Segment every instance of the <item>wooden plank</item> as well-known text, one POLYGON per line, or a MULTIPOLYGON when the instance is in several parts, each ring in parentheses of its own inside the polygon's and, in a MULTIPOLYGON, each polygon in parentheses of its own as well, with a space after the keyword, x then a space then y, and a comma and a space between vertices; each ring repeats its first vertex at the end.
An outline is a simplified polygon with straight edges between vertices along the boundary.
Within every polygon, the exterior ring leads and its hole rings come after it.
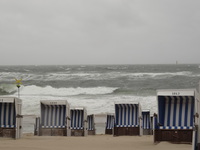
POLYGON ((6 129, 2 129, 2 137, 11 138, 15 138, 15 129, 13 128, 4 128, 6 129))
POLYGON ((84 130, 83 129, 81 130, 77 130, 73 129, 72 131, 71 129, 71 136, 84 136, 84 130))
POLYGON ((51 134, 51 129, 48 128, 44 129, 46 128, 41 128, 40 133, 41 136, 51 136, 52 132, 51 134))
POLYGON ((114 127, 114 134, 115 136, 130 135, 139 135, 139 127, 114 127))
POLYGON ((143 135, 151 135, 151 130, 149 129, 143 129, 143 135))
POLYGON ((52 129, 51 133, 52 131, 51 136, 66 136, 66 129, 52 129))
POLYGON ((88 135, 95 135, 95 130, 88 130, 88 135))
POLYGON ((114 129, 106 129, 105 131, 105 135, 106 134, 112 135, 112 130, 114 129))
POLYGON ((168 141, 174 143, 192 143, 192 136, 193 130, 170 130, 162 129, 164 130, 160 129, 162 130, 155 130, 155 141, 159 142, 160 141, 168 141))

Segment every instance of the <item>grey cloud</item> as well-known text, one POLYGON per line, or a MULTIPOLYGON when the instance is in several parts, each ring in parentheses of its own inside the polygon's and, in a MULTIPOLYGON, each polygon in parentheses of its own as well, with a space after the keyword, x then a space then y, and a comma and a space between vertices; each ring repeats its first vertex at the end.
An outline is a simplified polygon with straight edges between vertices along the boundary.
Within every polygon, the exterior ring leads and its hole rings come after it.
POLYGON ((150 1, 146 0, 79 0, 69 1, 61 0, 57 1, 53 0, 34 1, 30 0, 0 0, 0 46, 2 58, 0 64, 92 64, 114 64, 167 63, 171 63, 177 60, 184 63, 199 63, 199 45, 200 31, 199 27, 200 23, 200 9, 199 11, 200 2, 196 0, 195 1, 179 0, 175 1, 171 0, 154 0, 150 1))

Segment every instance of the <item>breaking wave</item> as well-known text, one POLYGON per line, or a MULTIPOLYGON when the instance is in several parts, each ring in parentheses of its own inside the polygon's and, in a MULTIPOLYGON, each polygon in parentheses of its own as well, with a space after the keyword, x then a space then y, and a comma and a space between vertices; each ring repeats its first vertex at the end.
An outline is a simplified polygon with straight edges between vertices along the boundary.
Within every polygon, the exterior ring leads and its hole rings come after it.
POLYGON ((34 81, 59 81, 63 80, 64 81, 68 81, 73 79, 76 80, 76 79, 81 80, 105 80, 121 78, 136 79, 142 79, 155 78, 153 79, 167 78, 175 76, 200 76, 199 74, 195 75, 188 71, 176 72, 160 72, 156 73, 146 72, 133 73, 129 72, 108 72, 104 73, 92 72, 84 72, 74 73, 67 71, 65 72, 48 73, 44 74, 30 73, 8 72, 1 72, 0 80, 5 81, 7 82, 13 80, 14 82, 14 77, 21 78, 25 81, 31 80, 34 81))
POLYGON ((0 95, 7 95, 15 93, 17 90, 17 89, 16 85, 12 84, 0 84, 0 95))
POLYGON ((25 86, 20 89, 20 94, 26 96, 24 95, 29 95, 29 96, 33 95, 44 96, 48 95, 59 96, 65 96, 82 95, 92 95, 107 94, 114 93, 112 92, 118 88, 110 87, 98 87, 84 88, 80 87, 74 88, 55 88, 50 86, 42 87, 37 86, 33 85, 29 85, 31 86, 25 86))

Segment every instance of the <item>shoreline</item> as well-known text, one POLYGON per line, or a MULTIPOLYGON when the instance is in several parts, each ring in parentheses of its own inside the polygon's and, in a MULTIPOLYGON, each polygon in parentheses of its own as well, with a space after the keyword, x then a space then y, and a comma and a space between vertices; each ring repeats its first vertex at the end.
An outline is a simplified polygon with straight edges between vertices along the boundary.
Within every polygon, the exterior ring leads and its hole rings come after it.
POLYGON ((56 150, 54 149, 64 150, 68 149, 73 150, 81 150, 79 149, 86 150, 107 150, 105 149, 112 150, 119 150, 123 149, 128 150, 167 150, 171 149, 174 150, 189 150, 193 147, 192 146, 191 144, 175 144, 167 142, 162 142, 155 144, 153 142, 153 136, 151 135, 135 136, 121 136, 113 137, 113 135, 91 135, 84 137, 78 137, 70 136, 72 137, 62 136, 35 136, 31 133, 27 133, 23 134, 22 138, 15 140, 8 138, 0 138, 0 149, 7 150, 15 149, 16 150, 56 150))

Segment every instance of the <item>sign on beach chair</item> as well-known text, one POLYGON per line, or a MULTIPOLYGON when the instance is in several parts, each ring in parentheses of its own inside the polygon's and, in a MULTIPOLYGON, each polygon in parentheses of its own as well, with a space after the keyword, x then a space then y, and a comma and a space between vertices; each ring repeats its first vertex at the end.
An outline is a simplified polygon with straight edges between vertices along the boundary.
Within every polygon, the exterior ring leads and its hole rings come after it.
POLYGON ((143 131, 142 126, 142 116, 141 107, 139 103, 135 104, 131 103, 117 103, 119 104, 115 104, 115 117, 114 134, 115 136, 126 135, 142 135, 143 131))
POLYGON ((19 138, 22 136, 22 112, 22 103, 21 99, 20 99, 13 97, 0 97, 0 137, 6 137, 18 139, 19 138))
POLYGON ((73 108, 70 110, 71 114, 71 135, 74 136, 84 136, 88 135, 88 130, 86 129, 87 127, 87 112, 85 108, 83 107, 75 107, 77 108, 73 108))
POLYGON ((88 131, 88 135, 95 135, 96 134, 95 123, 95 118, 93 113, 92 115, 88 115, 87 118, 87 122, 88 128, 87 126, 88 131))
POLYGON ((150 135, 152 133, 151 130, 151 123, 150 110, 143 110, 142 113, 142 121, 143 135, 150 135))
POLYGON ((106 121, 106 125, 105 134, 113 134, 114 122, 114 114, 107 114, 106 121))
POLYGON ((195 126, 199 124, 198 121, 199 121, 198 117, 199 111, 198 113, 199 107, 199 93, 194 89, 173 89, 171 90, 157 90, 157 92, 158 114, 154 114, 154 142, 167 141, 173 142, 176 143, 190 143, 194 142, 193 134, 195 134, 196 130, 194 133, 195 126))
POLYGON ((34 128, 38 130, 34 132, 41 136, 70 136, 71 133, 70 128, 70 110, 68 102, 63 100, 55 101, 50 100, 40 101, 41 118, 36 118, 36 128, 34 128), (39 124, 39 129, 37 127, 39 124))

